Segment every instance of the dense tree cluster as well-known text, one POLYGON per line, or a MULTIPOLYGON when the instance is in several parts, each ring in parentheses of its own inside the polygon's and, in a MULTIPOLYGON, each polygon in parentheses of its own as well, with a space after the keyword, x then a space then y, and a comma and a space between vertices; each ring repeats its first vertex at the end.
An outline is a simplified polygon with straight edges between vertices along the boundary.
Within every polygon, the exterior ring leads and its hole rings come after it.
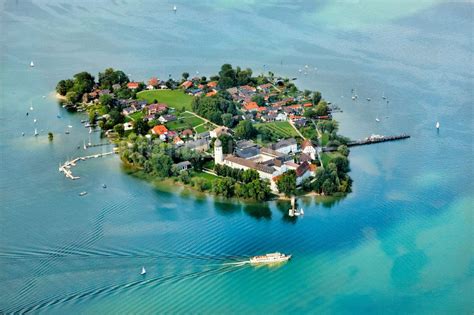
POLYGON ((287 196, 290 196, 295 195, 296 191, 296 173, 294 170, 290 170, 279 176, 277 183, 278 192, 283 193, 287 196))
POLYGON ((311 186, 311 190, 328 195, 332 195, 336 193, 347 193, 351 192, 352 179, 346 174, 350 171, 349 162, 347 158, 343 156, 339 156, 331 160, 327 167, 323 169, 321 168, 316 171, 315 178, 311 186))
POLYGON ((255 138, 258 133, 257 129, 256 129, 251 121, 247 120, 243 120, 238 123, 238 124, 234 130, 234 134, 237 139, 251 139, 255 138))
POLYGON ((103 72, 99 72, 98 78, 100 87, 102 89, 107 89, 112 90, 112 86, 116 84, 118 84, 123 87, 126 83, 130 82, 130 81, 128 77, 123 71, 119 70, 115 70, 112 68, 108 68, 103 72))
POLYGON ((222 125, 225 119, 227 126, 233 126, 232 116, 237 113, 236 104, 231 100, 227 99, 225 94, 220 93, 216 95, 211 97, 202 96, 194 98, 192 103, 192 107, 193 111, 202 116, 217 124, 222 125), (228 115, 225 114, 230 114, 230 118, 228 115))
POLYGON ((130 138, 121 142, 119 146, 121 158, 128 163, 132 164, 137 167, 141 168, 147 173, 163 178, 169 177, 173 175, 179 175, 177 171, 173 169, 173 164, 183 161, 190 161, 192 164, 194 169, 201 170, 204 161, 202 156, 198 153, 185 148, 176 149, 170 144, 161 141, 157 139, 151 140, 144 137, 131 134, 130 138))
POLYGON ((56 87, 56 92, 61 95, 66 96, 67 102, 75 103, 79 101, 84 93, 90 92, 93 88, 95 84, 94 77, 90 73, 86 72, 81 72, 74 75, 72 79, 63 80, 59 81, 56 87))

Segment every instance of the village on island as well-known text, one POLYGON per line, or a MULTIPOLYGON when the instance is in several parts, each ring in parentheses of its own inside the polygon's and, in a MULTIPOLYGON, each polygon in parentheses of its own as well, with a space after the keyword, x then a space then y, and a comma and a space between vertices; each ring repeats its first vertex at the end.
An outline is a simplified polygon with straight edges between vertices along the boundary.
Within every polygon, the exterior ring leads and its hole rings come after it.
MULTIPOLYGON (((169 79, 165 81, 154 77, 145 82, 131 81, 124 72, 110 68, 98 74, 98 82, 87 72, 78 73, 72 79, 62 80, 57 84, 56 90, 64 107, 89 114, 89 121, 83 120, 88 128, 99 127, 115 146, 116 151, 127 166, 151 180, 172 180, 201 191, 208 191, 220 196, 257 200, 268 200, 276 196, 287 197, 311 193, 322 195, 343 195, 350 192, 352 181, 349 175, 348 146, 393 140, 409 136, 387 137, 374 135, 360 141, 352 141, 337 134, 338 124, 332 117, 332 112, 340 110, 337 106, 325 101, 317 91, 299 90, 292 79, 276 77, 272 72, 252 77, 252 70, 224 64, 218 75, 207 77, 192 77, 184 72, 180 80, 169 79)), ((64 168, 66 174, 71 170, 64 168)))

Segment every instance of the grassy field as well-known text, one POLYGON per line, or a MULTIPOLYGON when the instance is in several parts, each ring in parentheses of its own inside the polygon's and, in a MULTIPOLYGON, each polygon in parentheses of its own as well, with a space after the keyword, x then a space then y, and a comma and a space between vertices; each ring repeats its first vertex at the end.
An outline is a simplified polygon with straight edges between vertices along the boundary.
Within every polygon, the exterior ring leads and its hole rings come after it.
POLYGON ((258 129, 264 127, 269 129, 276 135, 280 138, 284 138, 299 137, 299 136, 290 124, 290 123, 285 121, 283 122, 257 123, 254 127, 258 129))
POLYGON ((198 133, 202 133, 207 131, 210 130, 214 129, 214 126, 213 126, 209 124, 204 124, 199 126, 195 128, 194 128, 197 134, 198 133))
POLYGON ((193 129, 194 127, 204 123, 204 121, 198 117, 188 114, 183 114, 175 121, 170 122, 166 124, 167 128, 170 130, 176 130, 193 129))
POLYGON ((218 178, 217 176, 203 172, 195 172, 193 175, 193 177, 196 177, 203 178, 209 181, 212 181, 218 178))
POLYGON ((321 159, 324 167, 328 167, 327 166, 333 158, 340 156, 342 156, 340 153, 336 152, 324 152, 326 153, 321 153, 321 159))
POLYGON ((321 139, 321 144, 322 146, 326 146, 329 140, 329 134, 325 133, 323 133, 321 139))
POLYGON ((129 114, 129 118, 135 121, 139 119, 143 118, 143 113, 142 111, 138 111, 134 113, 130 115, 129 114))
POLYGON ((192 111, 191 105, 193 97, 184 93, 182 90, 148 90, 146 91, 142 91, 137 94, 137 98, 145 100, 149 103, 151 103, 156 99, 160 103, 164 103, 171 107, 180 109, 184 107, 187 111, 192 111))

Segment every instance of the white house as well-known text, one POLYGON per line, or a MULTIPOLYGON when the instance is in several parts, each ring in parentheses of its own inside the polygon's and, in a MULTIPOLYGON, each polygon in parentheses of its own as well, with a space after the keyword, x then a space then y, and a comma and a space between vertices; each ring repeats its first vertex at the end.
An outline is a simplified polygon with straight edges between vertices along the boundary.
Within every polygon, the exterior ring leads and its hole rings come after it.
POLYGON ((313 160, 317 159, 316 158, 316 149, 313 145, 311 141, 312 140, 307 139, 305 140, 304 140, 301 146, 302 152, 308 154, 311 158, 313 160))
POLYGON ((125 123, 123 124, 124 130, 124 131, 128 131, 133 129, 133 124, 130 122, 125 123))

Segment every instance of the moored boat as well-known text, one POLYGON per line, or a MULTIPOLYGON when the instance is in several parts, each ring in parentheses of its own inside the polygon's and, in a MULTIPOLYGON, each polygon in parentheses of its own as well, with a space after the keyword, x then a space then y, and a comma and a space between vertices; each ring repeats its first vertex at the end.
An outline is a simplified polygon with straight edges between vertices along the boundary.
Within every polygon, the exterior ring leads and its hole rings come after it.
POLYGON ((259 256, 255 256, 251 258, 250 259, 250 263, 255 264, 267 264, 278 263, 287 261, 291 259, 291 255, 287 255, 277 252, 273 253, 271 253, 259 256))

